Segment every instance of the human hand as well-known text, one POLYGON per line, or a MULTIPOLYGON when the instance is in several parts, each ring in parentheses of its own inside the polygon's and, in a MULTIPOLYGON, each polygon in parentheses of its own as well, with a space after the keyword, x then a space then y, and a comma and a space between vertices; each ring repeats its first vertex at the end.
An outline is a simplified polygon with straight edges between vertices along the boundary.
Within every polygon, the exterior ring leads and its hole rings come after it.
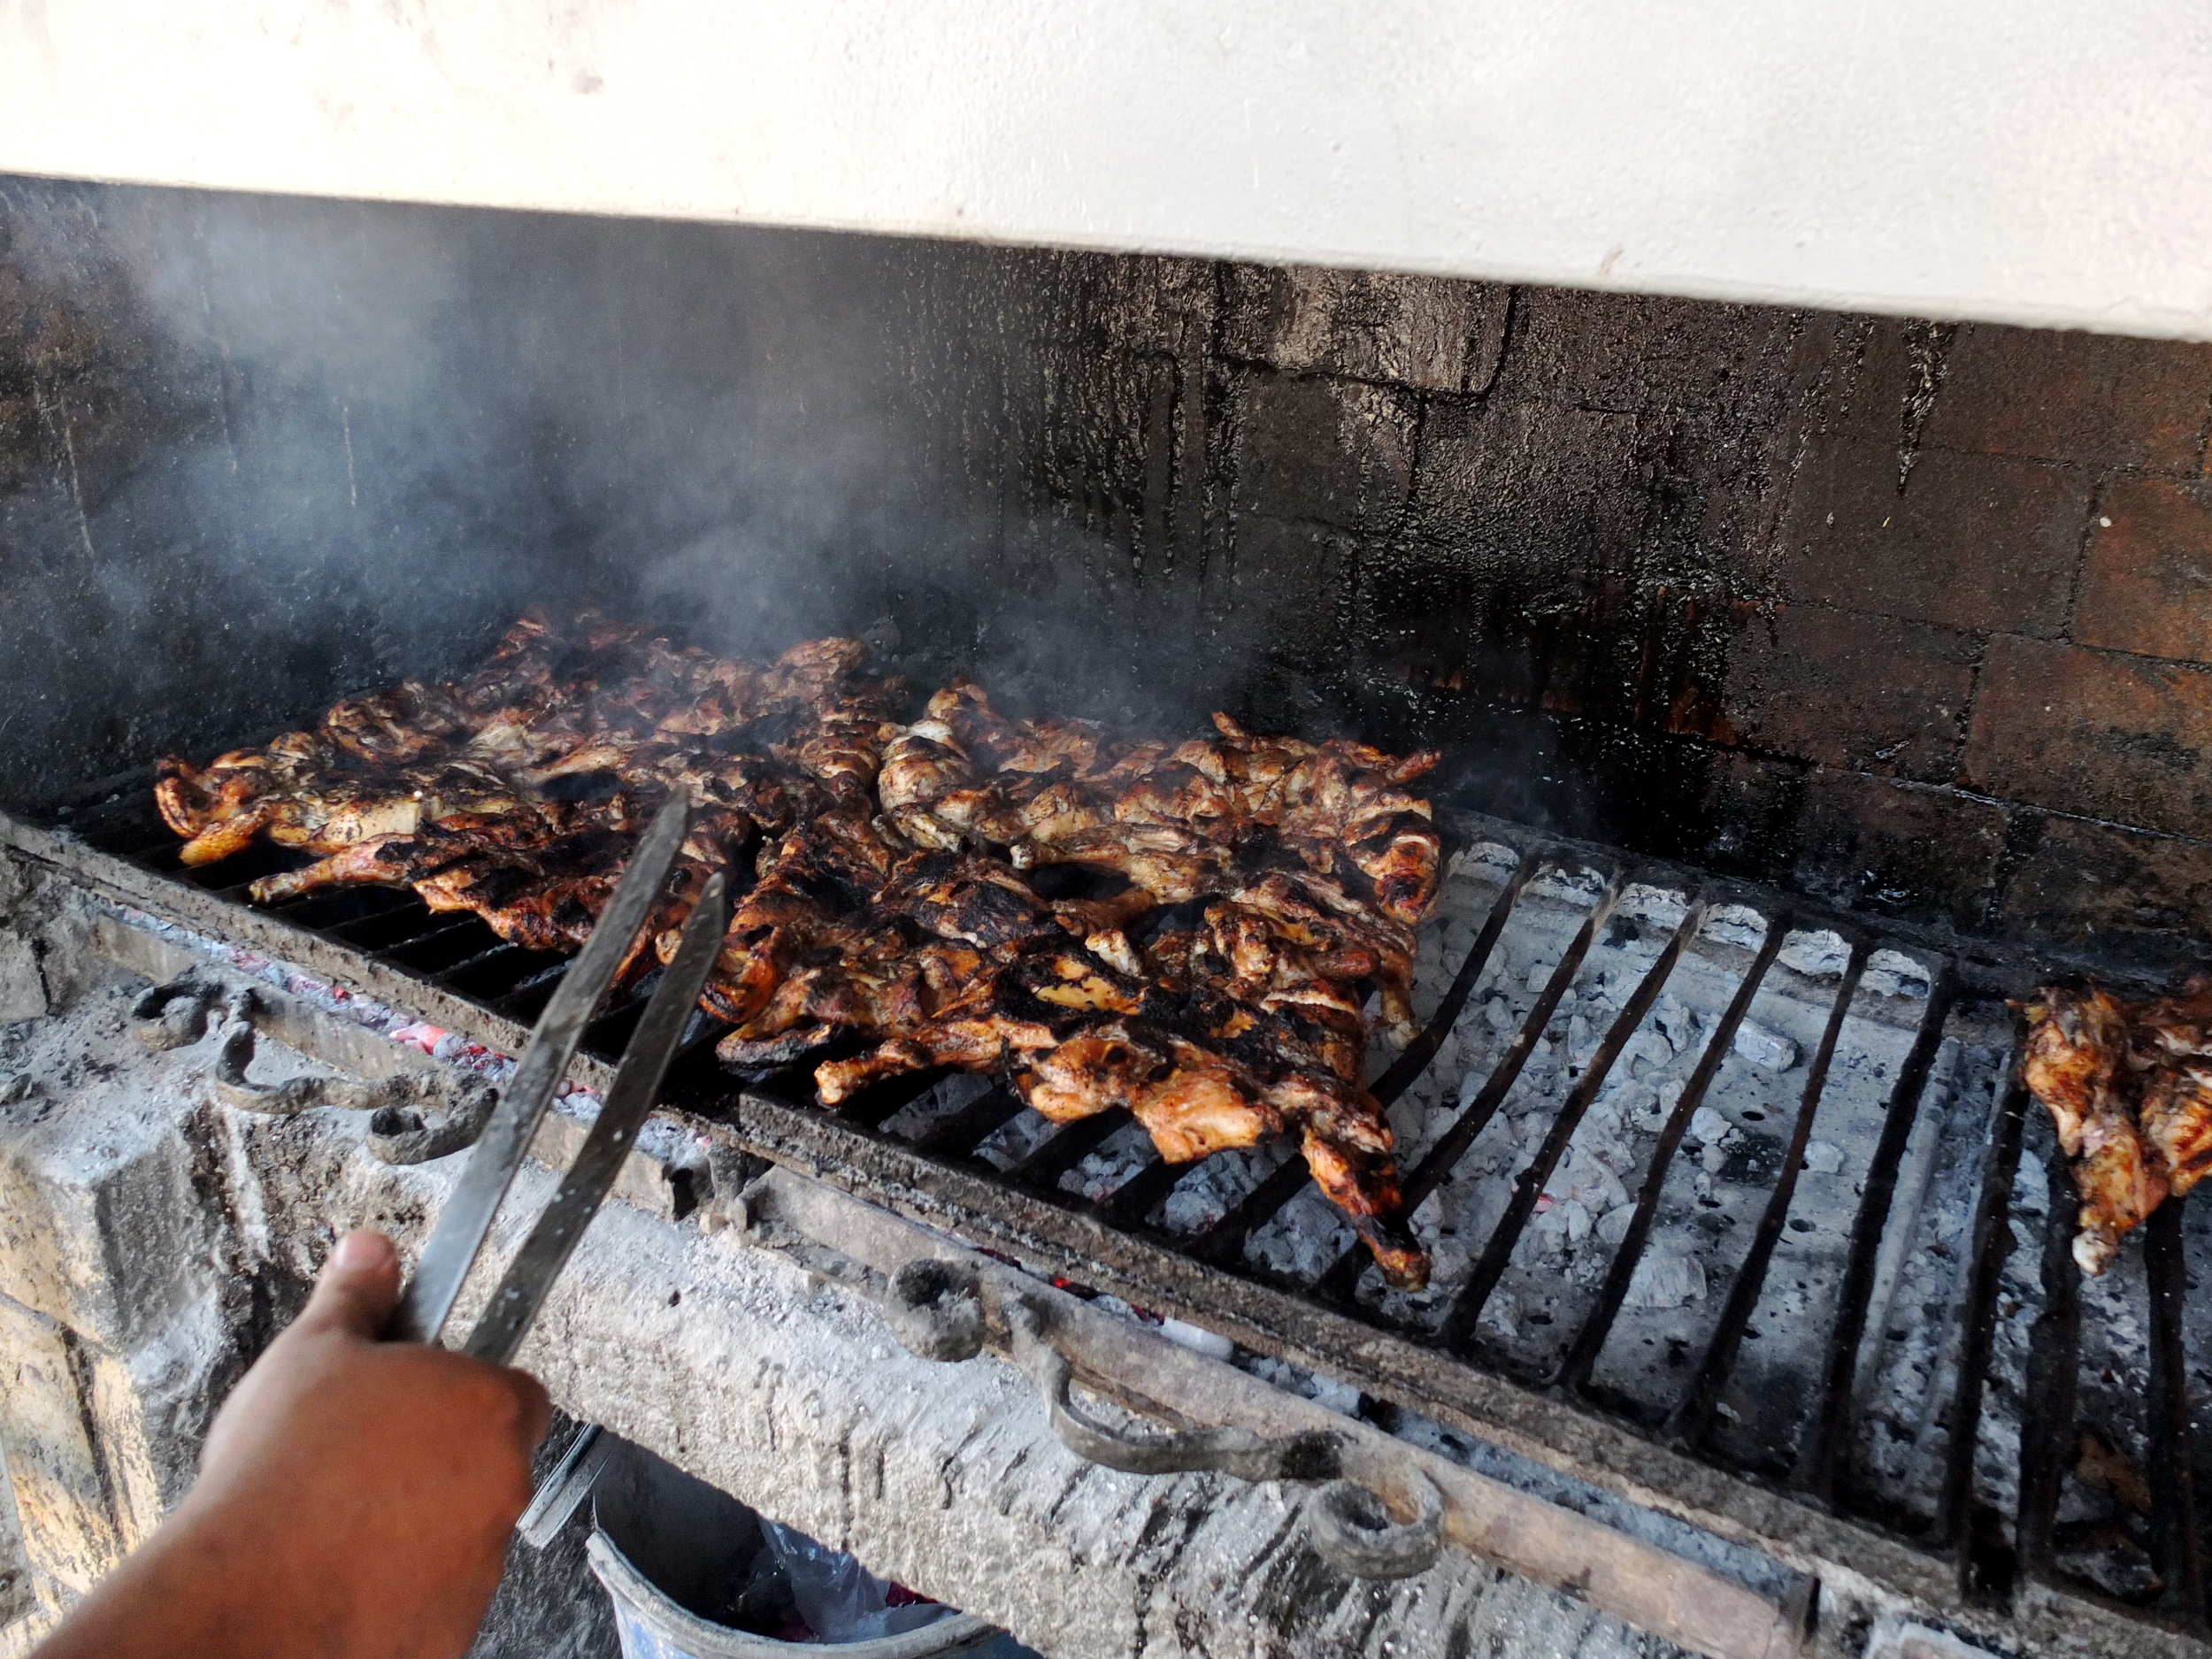
POLYGON ((219 1652, 239 1659, 311 1655, 336 1659, 451 1659, 468 1647, 502 1572, 509 1537, 530 1495, 530 1455, 550 1419, 546 1393, 528 1375, 432 1347, 379 1340, 399 1296, 400 1263, 390 1240, 370 1232, 344 1237, 326 1264, 309 1306, 255 1363, 219 1413, 207 1440, 199 1480, 158 1533, 101 1586, 39 1652, 38 1659, 219 1652))

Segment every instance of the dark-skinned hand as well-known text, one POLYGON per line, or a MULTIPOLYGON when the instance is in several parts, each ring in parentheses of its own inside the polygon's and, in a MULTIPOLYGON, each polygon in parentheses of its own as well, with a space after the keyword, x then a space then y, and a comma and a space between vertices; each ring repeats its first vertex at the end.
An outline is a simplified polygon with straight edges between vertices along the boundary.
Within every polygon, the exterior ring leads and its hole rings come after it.
POLYGON ((249 1371, 212 1425, 197 1482, 156 1535, 104 1580, 38 1650, 35 1659, 148 1659, 190 1654, 246 1659, 455 1659, 471 1642, 500 1578, 511 1528, 530 1499, 530 1457, 550 1417, 546 1393, 529 1375, 431 1347, 379 1340, 399 1296, 400 1263, 388 1239, 364 1231, 339 1240, 304 1310, 249 1371))

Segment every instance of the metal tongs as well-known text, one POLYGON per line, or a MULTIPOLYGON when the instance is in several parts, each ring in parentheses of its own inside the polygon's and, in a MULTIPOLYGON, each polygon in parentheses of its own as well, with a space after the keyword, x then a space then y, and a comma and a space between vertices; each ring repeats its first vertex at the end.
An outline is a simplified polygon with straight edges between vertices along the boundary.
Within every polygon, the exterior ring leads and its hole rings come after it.
MULTIPOLYGON (((389 1339, 435 1343, 586 1028, 665 884, 689 828, 689 803, 680 793, 661 809, 634 851, 611 902, 554 992, 427 1242, 386 1333, 389 1339)), ((566 1261, 615 1179, 682 1041, 727 925, 726 879, 719 872, 710 879, 683 927, 679 948, 647 1004, 584 1145, 504 1274, 462 1351, 500 1364, 511 1361, 566 1261)))

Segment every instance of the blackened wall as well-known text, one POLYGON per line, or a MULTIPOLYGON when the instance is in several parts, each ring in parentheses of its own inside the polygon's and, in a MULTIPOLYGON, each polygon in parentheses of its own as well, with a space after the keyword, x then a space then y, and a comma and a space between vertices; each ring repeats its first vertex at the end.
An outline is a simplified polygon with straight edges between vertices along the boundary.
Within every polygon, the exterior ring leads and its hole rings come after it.
POLYGON ((2212 364, 2204 348, 1402 278, 690 226, 104 188, 0 180, 0 733, 9 794, 40 795, 174 747, 204 751, 311 712, 342 690, 457 664, 521 604, 600 599, 755 650, 826 628, 870 631, 918 676, 974 667, 1015 695, 1145 723, 1189 723, 1217 703, 1264 722, 1448 746, 1453 790, 1503 813, 1797 884, 1854 905, 2090 943, 2211 926, 2212 491, 2201 480, 2212 364))

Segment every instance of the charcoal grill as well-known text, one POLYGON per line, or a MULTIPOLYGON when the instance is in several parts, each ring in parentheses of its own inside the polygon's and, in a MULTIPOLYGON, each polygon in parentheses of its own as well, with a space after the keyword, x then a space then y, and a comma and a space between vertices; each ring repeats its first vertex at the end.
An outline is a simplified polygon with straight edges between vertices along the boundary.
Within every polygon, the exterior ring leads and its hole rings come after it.
MULTIPOLYGON (((1004 1089, 937 1072, 887 1082, 833 1110, 815 1103, 804 1070, 733 1079, 711 1054, 722 1028, 702 1015, 672 1071, 666 1101, 743 1148, 983 1248, 1357 1386, 1375 1422, 1474 1436, 1765 1553, 1820 1584, 1803 1608, 1811 1640, 1852 1652, 1851 1597, 1905 1598, 1993 1645, 2034 1651, 2181 1652, 2207 1634, 2193 1419, 2202 1345, 2185 1317, 2193 1236, 2184 1203, 2166 1204, 2105 1280, 2085 1286, 2069 1255, 2076 1195, 2047 1123, 2017 1080, 2006 1001, 2066 966, 1904 925, 1884 929, 1791 897, 1469 814, 1449 820, 1453 872, 1423 955, 1424 1032, 1373 1083, 1404 1137, 1407 1210, 1432 1234, 1468 1171, 1512 1145, 1480 1235, 1440 1251, 1437 1284, 1419 1298, 1386 1291, 1348 1228, 1329 1224, 1294 1155, 1223 1154, 1197 1166, 1164 1165, 1119 1112, 1051 1130, 1004 1089), (2138 1455, 2149 1478, 2148 1570, 2133 1586, 2085 1578, 2069 1515, 2085 1501, 2074 1449, 2084 1428, 2138 1455), (1566 1217, 1555 1187, 1586 1129, 1613 1134, 1624 1110, 1641 1112, 1613 1222, 1566 1217), (1638 1267, 1685 1233, 1707 1239, 1717 1284, 1690 1313, 1659 1307, 1638 1267), (1653 1026, 1703 983, 1664 1092, 1641 1102, 1653 1026), (1924 1356, 1917 1436, 1892 1433, 1884 1378, 1924 1356), (1738 1048, 1795 1020, 1805 1063, 1763 1078, 1738 1048), (1970 1198, 1959 1248, 1930 1231, 1932 1193, 1970 1198), (1560 1079, 1555 1102, 1536 1086, 1546 1065, 1560 1079), (2147 1339, 2124 1340, 2130 1303, 2147 1339), (1564 1267, 1542 1254, 1563 1232, 1564 1267)), ((245 883, 296 860, 272 849, 187 871, 137 775, 4 820, 6 841, 115 906, 287 962, 511 1055, 565 964, 500 941, 479 919, 433 914, 414 895, 378 889, 319 894, 265 911, 243 902, 245 883)), ((634 994, 590 1027, 576 1077, 601 1087, 643 1003, 634 994)))

